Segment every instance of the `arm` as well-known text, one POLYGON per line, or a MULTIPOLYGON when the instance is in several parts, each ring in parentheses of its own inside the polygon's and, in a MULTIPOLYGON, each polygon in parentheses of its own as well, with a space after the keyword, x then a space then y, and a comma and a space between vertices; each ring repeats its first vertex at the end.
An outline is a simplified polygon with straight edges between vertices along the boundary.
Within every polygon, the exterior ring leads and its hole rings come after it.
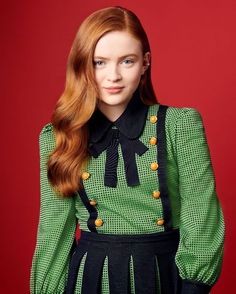
POLYGON ((37 241, 32 263, 30 285, 30 293, 33 294, 61 294, 64 290, 66 281, 71 249, 73 244, 76 225, 74 202, 74 198, 59 198, 53 190, 49 183, 47 176, 47 169, 46 164, 48 156, 54 147, 54 139, 52 126, 48 124, 45 126, 40 134, 39 140, 40 150, 40 183, 41 197, 40 216, 37 235, 37 241))
POLYGON ((208 146, 202 119, 198 111, 193 108, 185 108, 183 113, 178 119, 176 125, 176 146, 177 162, 179 173, 179 191, 181 199, 180 234, 180 242, 176 257, 176 263, 183 281, 183 288, 181 294, 204 294, 208 293, 220 274, 223 252, 224 230, 224 222, 221 208, 216 193, 215 180, 208 146))

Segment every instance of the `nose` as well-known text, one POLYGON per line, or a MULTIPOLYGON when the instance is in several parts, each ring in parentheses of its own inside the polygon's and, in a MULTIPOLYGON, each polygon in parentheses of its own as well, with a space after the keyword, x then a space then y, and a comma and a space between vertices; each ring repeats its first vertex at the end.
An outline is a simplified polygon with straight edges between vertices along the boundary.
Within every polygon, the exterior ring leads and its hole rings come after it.
POLYGON ((113 82, 115 82, 121 80, 121 74, 119 70, 117 65, 113 65, 109 66, 107 73, 107 80, 113 82))

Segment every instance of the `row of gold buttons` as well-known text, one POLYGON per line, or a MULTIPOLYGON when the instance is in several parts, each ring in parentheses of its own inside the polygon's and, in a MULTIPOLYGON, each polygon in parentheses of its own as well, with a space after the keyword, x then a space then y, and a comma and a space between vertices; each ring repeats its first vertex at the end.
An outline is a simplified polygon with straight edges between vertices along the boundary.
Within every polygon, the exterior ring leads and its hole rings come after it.
MULTIPOLYGON (((81 176, 83 180, 85 180, 90 179, 88 178, 92 175, 89 172, 85 171, 84 171, 81 176)), ((103 224, 104 223, 102 219, 98 218, 95 221, 95 226, 97 227, 101 227, 103 224)), ((90 201, 89 199, 90 205, 95 206, 97 205, 97 201, 95 199, 91 199, 90 201)))
MULTIPOLYGON (((99 218, 95 220, 95 223, 96 227, 101 227, 103 224, 103 220, 99 218)), ((164 219, 161 218, 157 220, 156 223, 159 227, 160 226, 164 225, 164 219)))
MULTIPOLYGON (((95 220, 95 223, 96 227, 101 227, 103 224, 104 223, 102 219, 99 218, 95 220)), ((159 227, 160 226, 164 225, 164 219, 161 218, 157 220, 156 223, 159 227)))
MULTIPOLYGON (((151 118, 149 119, 151 123, 155 124, 156 123, 158 119, 157 116, 153 115, 149 117, 151 118)), ((155 145, 157 144, 157 138, 153 136, 153 137, 150 138, 149 143, 154 146, 155 145)), ((151 163, 151 166, 150 166, 153 171, 157 170, 158 168, 158 163, 156 162, 151 163)))
MULTIPOLYGON (((99 218, 95 220, 95 223, 96 227, 101 227, 103 224, 103 220, 99 218)), ((97 205, 97 201, 94 199, 92 199, 88 202, 90 202, 90 205, 95 206, 97 205)))
MULTIPOLYGON (((153 115, 149 117, 151 118, 149 119, 151 123, 155 124, 157 122, 158 118, 157 116, 153 115)), ((156 145, 157 143, 157 138, 155 137, 151 137, 149 141, 150 144, 152 145, 156 145)), ((158 167, 159 167, 157 162, 153 162, 152 164, 151 162, 151 169, 154 171, 158 169, 158 167)), ((152 196, 156 199, 160 198, 160 191, 153 191, 152 196)), ((164 219, 161 218, 156 221, 156 223, 159 227, 160 226, 164 225, 164 219)))
MULTIPOLYGON (((86 172, 83 172, 81 176, 83 180, 85 180, 89 179, 90 175, 91 176, 89 172, 85 171, 86 172)), ((152 162, 150 166, 151 170, 156 171, 158 168, 158 163, 156 162, 152 162)))
MULTIPOLYGON (((85 180, 89 179, 90 175, 91 176, 89 172, 85 171, 86 172, 83 172, 81 176, 83 180, 85 180)), ((156 162, 152 162, 150 166, 151 170, 156 171, 158 168, 158 163, 156 162)))
MULTIPOLYGON (((96 227, 101 227, 103 224, 104 223, 102 219, 99 218, 95 220, 95 223, 96 227)), ((160 226, 164 225, 164 219, 161 219, 161 218, 157 220, 156 223, 159 227, 160 226)))
MULTIPOLYGON (((87 180, 90 176, 90 173, 86 171, 84 171, 81 176, 83 180, 87 180)), ((101 227, 103 224, 103 220, 98 218, 98 219, 95 220, 95 223, 96 227, 101 227)), ((95 206, 97 205, 97 201, 95 199, 91 199, 89 202, 90 202, 90 205, 95 206)))

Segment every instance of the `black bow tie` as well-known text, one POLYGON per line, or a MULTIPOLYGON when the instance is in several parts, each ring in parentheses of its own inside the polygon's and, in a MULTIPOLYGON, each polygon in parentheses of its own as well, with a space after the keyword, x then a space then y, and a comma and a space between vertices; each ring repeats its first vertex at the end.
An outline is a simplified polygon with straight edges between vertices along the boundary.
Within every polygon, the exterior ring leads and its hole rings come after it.
POLYGON ((149 149, 138 139, 130 139, 121 133, 118 129, 114 129, 110 128, 105 136, 100 141, 95 144, 90 146, 89 149, 90 153, 96 158, 106 149, 106 160, 105 167, 104 186, 117 187, 117 179, 118 153, 118 148, 119 144, 121 145, 122 155, 124 160, 126 179, 128 186, 134 186, 139 184, 139 179, 136 161, 135 156, 136 153, 140 156, 145 153, 149 149))

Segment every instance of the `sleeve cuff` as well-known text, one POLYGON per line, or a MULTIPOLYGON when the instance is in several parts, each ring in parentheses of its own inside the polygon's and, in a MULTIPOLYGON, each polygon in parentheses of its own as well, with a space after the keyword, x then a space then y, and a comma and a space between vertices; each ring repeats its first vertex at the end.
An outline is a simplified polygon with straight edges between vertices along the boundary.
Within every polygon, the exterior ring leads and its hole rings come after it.
POLYGON ((208 285, 203 283, 197 282, 186 280, 182 280, 182 289, 181 294, 209 294, 212 287, 208 285))

